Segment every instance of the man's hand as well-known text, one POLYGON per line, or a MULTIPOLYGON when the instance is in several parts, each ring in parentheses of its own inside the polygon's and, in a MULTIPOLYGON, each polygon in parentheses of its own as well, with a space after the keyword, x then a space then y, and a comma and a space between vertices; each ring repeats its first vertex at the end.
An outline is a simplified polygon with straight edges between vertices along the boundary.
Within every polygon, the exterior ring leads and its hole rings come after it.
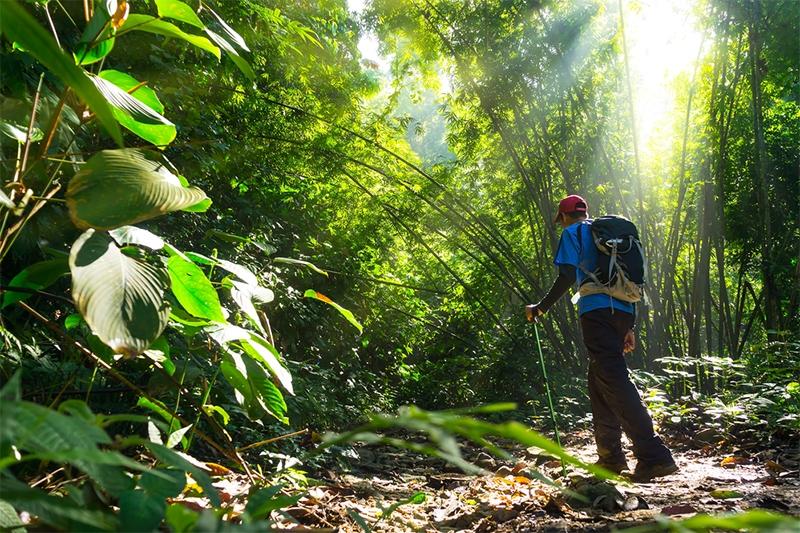
POLYGON ((539 304, 531 304, 525 306, 526 317, 529 322, 538 322, 538 317, 544 314, 543 310, 539 308, 539 304))
POLYGON ((624 345, 623 352, 626 354, 630 353, 634 351, 636 346, 636 340, 634 331, 631 328, 626 334, 624 340, 624 345))

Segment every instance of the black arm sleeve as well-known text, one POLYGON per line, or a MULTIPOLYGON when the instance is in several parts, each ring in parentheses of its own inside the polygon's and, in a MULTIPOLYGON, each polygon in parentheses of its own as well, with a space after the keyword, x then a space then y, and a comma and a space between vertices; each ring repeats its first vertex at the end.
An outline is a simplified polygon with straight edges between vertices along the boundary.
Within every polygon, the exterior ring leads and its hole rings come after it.
POLYGON ((541 310, 545 313, 576 281, 576 267, 569 265, 559 265, 559 273, 551 288, 545 297, 540 301, 538 305, 541 310))

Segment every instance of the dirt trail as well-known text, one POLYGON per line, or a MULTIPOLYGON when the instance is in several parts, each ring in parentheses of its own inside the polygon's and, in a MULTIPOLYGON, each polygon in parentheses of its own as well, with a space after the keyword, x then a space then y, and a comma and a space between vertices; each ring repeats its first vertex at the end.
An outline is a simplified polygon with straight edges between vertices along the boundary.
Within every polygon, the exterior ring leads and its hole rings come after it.
MULTIPOLYGON (((365 531, 357 522, 361 521, 373 531, 599 531, 651 523, 658 514, 681 518, 702 512, 715 514, 752 508, 761 508, 800 516, 800 459, 794 451, 789 454, 766 451, 750 455, 748 459, 706 450, 681 451, 675 455, 680 471, 655 483, 625 486, 599 482, 576 471, 568 473, 572 487, 588 499, 589 504, 561 495, 551 486, 531 478, 530 467, 554 478, 561 474, 560 463, 530 450, 518 450, 518 464, 502 464, 475 450, 466 452, 469 458, 493 473, 479 476, 465 475, 436 460, 388 448, 359 448, 348 474, 325 471, 320 474, 324 484, 311 488, 307 496, 288 512, 307 527, 337 528, 341 531, 365 531), (400 505, 386 517, 386 509, 395 503, 411 500, 417 493, 425 493, 424 502, 400 505)), ((570 452, 588 462, 594 461, 594 451, 587 434, 581 434, 566 446, 570 452)))

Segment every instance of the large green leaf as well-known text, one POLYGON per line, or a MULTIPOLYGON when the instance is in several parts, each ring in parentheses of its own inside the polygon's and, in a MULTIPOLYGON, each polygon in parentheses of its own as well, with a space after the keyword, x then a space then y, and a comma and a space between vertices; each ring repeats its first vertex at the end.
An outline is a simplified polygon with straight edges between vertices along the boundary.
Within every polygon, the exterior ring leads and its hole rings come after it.
POLYGON ((118 531, 119 525, 116 517, 112 514, 97 510, 89 510, 67 498, 48 495, 43 491, 31 488, 27 485, 9 477, 4 477, 2 484, 2 498, 18 510, 27 512, 39 518, 42 522, 62 531, 118 531))
POLYGON ((155 497, 142 490, 129 490, 120 495, 119 502, 119 516, 121 525, 120 532, 145 532, 156 531, 163 518, 166 511, 166 503, 164 499, 155 497))
POLYGON ((174 24, 156 18, 149 15, 139 14, 131 14, 127 19, 117 35, 134 30, 147 32, 164 36, 176 38, 184 40, 197 47, 213 54, 217 59, 221 58, 220 49, 216 46, 208 39, 199 35, 187 33, 174 24))
POLYGON ((79 311, 96 335, 116 352, 131 355, 144 351, 161 333, 166 326, 169 313, 169 306, 165 298, 169 280, 168 273, 163 268, 126 256, 108 234, 89 229, 72 246, 69 261, 73 279, 73 298, 79 311))
POLYGON ((182 1, 176 0, 156 0, 156 4, 159 16, 163 18, 168 18, 186 23, 203 30, 205 26, 191 7, 182 1))
POLYGON ((14 509, 10 504, 0 499, 0 530, 7 531, 10 533, 25 533, 24 523, 23 523, 14 509))
MULTIPOLYGON (((17 124, 3 120, 0 120, 0 132, 10 138, 14 139, 20 144, 25 144, 28 140, 27 126, 17 124)), ((43 139, 44 135, 42 131, 38 128, 34 127, 31 132, 30 139, 31 142, 37 142, 43 139)))
POLYGON ((175 255, 169 258, 167 266, 171 283, 172 292, 185 310, 194 316, 218 322, 225 322, 225 317, 216 291, 203 271, 191 261, 179 255, 175 255))
POLYGON ((69 182, 66 197, 72 222, 80 228, 112 229, 152 218, 193 205, 205 199, 205 193, 196 187, 185 188, 178 179, 168 168, 160 155, 137 149, 103 150, 92 157, 69 182))
POLYGON ((286 415, 287 409, 285 401, 279 389, 274 385, 262 366, 256 361, 250 358, 244 357, 236 350, 228 349, 220 366, 222 374, 234 389, 237 402, 245 408, 248 416, 254 420, 261 420, 267 413, 282 422, 289 423, 286 415))
POLYGON ((109 13, 109 8, 116 10, 117 5, 117 1, 113 1, 108 5, 101 2, 95 10, 94 14, 86 26, 78 43, 74 53, 76 63, 80 65, 86 65, 98 62, 111 52, 114 46, 115 40, 114 36, 115 30, 111 23, 111 17, 113 13, 109 13))
POLYGON ((69 272, 69 267, 66 258, 59 258, 44 261, 33 264, 26 268, 18 274, 8 283, 9 289, 4 291, 0 309, 4 308, 17 302, 27 299, 32 294, 23 292, 15 292, 9 288, 17 287, 39 290, 47 287, 51 285, 61 277, 69 272))
POLYGON ((247 378, 258 395, 263 405, 265 405, 268 413, 284 424, 288 424, 289 420, 286 415, 288 410, 283 395, 280 390, 273 382, 260 364, 253 359, 245 358, 243 362, 247 371, 247 378))
POLYGON ((176 127, 160 114, 164 112, 164 107, 153 90, 127 74, 114 70, 104 70, 98 74, 98 78, 93 78, 97 86, 115 108, 114 114, 120 124, 138 136, 158 146, 164 146, 173 141, 176 135, 176 127))
POLYGON ((24 49, 64 82, 81 98, 85 101, 94 112, 98 120, 119 146, 123 144, 121 132, 108 103, 82 69, 75 65, 74 60, 63 52, 50 34, 15 0, 3 0, 0 12, 0 29, 10 40, 20 43, 24 49))

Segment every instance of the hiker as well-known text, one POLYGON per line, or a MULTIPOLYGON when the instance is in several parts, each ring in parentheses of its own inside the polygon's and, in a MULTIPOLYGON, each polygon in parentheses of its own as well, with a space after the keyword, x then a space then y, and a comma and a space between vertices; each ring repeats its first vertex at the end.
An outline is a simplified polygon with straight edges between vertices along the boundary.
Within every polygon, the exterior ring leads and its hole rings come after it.
MULTIPOLYGON (((618 474, 628 468, 621 442, 622 430, 632 442, 637 464, 631 477, 634 481, 641 482, 668 475, 678 470, 669 450, 654 432, 652 420, 629 376, 624 356, 635 349, 635 304, 612 297, 608 292, 586 290, 587 294, 580 297, 578 304, 583 340, 589 356, 588 388, 593 418, 594 434, 599 458, 596 464, 618 474)), ((528 321, 536 321, 577 281, 578 287, 597 279, 595 275, 600 252, 595 244, 591 230, 592 220, 588 218, 588 204, 579 195, 571 195, 561 200, 555 220, 563 229, 554 262, 558 270, 558 276, 549 292, 539 303, 525 306, 528 321)))

